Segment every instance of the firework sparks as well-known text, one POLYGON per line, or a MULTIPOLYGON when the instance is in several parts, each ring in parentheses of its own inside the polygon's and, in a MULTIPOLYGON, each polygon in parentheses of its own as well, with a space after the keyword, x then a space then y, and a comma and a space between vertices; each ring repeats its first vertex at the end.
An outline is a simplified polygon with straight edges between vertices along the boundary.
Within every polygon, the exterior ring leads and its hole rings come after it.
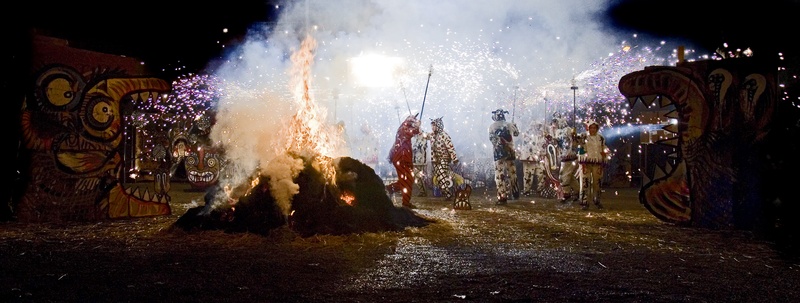
MULTIPOLYGON (((590 119, 602 121, 604 135, 620 126, 637 127, 638 122, 630 116, 632 110, 618 91, 617 84, 621 75, 653 65, 674 65, 678 58, 676 51, 680 45, 663 41, 654 42, 643 37, 611 34, 598 30, 591 18, 603 7, 567 1, 556 3, 545 1, 440 1, 435 3, 411 0, 402 2, 380 1, 367 6, 351 7, 338 2, 314 1, 286 5, 275 23, 253 30, 252 38, 233 48, 226 60, 214 73, 226 81, 226 96, 222 102, 213 137, 226 143, 226 152, 246 168, 269 161, 287 150, 305 156, 331 156, 333 152, 327 142, 345 140, 327 130, 334 124, 343 120, 351 157, 362 160, 377 158, 373 167, 380 176, 387 176, 393 172, 391 164, 386 161, 400 118, 421 110, 429 66, 435 69, 427 91, 424 118, 443 118, 465 170, 486 171, 493 167, 486 129, 491 122, 491 111, 498 108, 514 109, 514 121, 523 126, 534 120, 547 122, 555 115, 571 114, 575 103, 578 123, 590 119), (368 61, 373 80, 367 82, 356 66, 368 61), (408 14, 407 6, 427 7, 422 14, 408 14), (286 70, 293 70, 292 79, 301 81, 286 86, 286 70), (570 90, 572 78, 576 80, 577 91, 570 90)), ((694 54, 689 47, 685 54, 694 54)), ((422 121, 423 129, 430 124, 422 121)))

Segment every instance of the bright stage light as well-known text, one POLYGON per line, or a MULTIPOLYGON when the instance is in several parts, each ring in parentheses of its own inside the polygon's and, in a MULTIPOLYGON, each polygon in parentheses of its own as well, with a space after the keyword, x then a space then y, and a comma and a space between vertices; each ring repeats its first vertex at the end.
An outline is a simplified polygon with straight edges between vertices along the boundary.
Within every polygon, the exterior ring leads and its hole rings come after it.
POLYGON ((389 57, 381 55, 370 54, 361 56, 350 59, 350 67, 351 73, 354 77, 357 84, 361 86, 370 87, 386 87, 399 84, 394 76, 395 72, 400 68, 403 63, 403 59, 396 57, 389 57))

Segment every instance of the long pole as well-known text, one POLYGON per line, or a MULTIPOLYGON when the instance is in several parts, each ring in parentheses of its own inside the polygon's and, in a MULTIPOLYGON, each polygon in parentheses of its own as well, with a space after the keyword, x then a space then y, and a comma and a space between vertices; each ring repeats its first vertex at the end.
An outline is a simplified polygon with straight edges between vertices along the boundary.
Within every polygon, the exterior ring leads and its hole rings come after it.
POLYGON ((572 86, 569 88, 573 90, 573 115, 572 119, 573 125, 573 129, 577 130, 576 121, 576 92, 578 88, 575 84, 575 81, 573 77, 572 82, 572 86))
POLYGON ((408 101, 405 89, 401 81, 400 86, 401 84, 401 88, 404 94, 404 96, 407 106, 409 114, 410 115, 411 115, 411 111, 409 102, 408 101))
POLYGON ((546 96, 544 97, 545 109, 543 121, 543 122, 546 126, 548 122, 548 100, 546 96))
POLYGON ((519 87, 517 86, 514 87, 515 89, 513 102, 512 109, 512 123, 514 122, 515 114, 515 109, 517 98, 517 91, 519 87))
POLYGON ((421 120, 423 111, 424 111, 424 107, 427 94, 428 87, 432 73, 432 65, 430 65, 429 70, 428 77, 424 94, 423 101, 419 117, 420 121, 421 120))

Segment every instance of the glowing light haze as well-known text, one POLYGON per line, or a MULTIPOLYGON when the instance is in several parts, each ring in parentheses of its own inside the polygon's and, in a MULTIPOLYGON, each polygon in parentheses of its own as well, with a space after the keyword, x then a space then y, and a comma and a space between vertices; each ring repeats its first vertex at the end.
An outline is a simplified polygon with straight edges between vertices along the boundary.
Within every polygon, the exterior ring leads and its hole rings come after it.
POLYGON ((381 163, 376 170, 394 171, 385 160, 401 120, 407 115, 420 112, 425 97, 422 128, 430 132, 430 118, 443 117, 445 130, 450 134, 463 165, 491 162, 488 131, 492 111, 500 107, 509 111, 508 120, 513 119, 524 131, 532 121, 548 121, 555 111, 572 114, 574 100, 583 115, 603 115, 577 118, 579 122, 590 119, 602 121, 608 126, 626 124, 627 104, 617 90, 617 82, 622 75, 652 65, 668 65, 677 61, 672 51, 677 45, 640 40, 631 33, 612 33, 605 30, 600 17, 607 2, 578 0, 540 1, 496 0, 476 1, 439 0, 370 1, 365 0, 324 1, 296 1, 283 6, 277 23, 253 27, 246 41, 232 48, 226 60, 214 73, 227 83, 211 139, 226 145, 226 157, 247 170, 273 159, 279 131, 296 112, 289 72, 292 64, 290 58, 308 33, 316 40, 311 91, 312 97, 325 112, 324 123, 331 125, 343 120, 352 158, 363 159, 362 148, 358 146, 365 124, 376 136, 381 163), (579 89, 574 92, 570 89, 573 78, 579 89), (430 65, 433 72, 425 95, 430 65))

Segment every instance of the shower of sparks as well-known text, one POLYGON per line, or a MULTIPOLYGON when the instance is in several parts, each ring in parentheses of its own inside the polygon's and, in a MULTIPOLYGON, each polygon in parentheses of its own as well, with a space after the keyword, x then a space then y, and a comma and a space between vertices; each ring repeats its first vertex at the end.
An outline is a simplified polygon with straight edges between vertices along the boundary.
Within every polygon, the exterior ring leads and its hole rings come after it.
MULTIPOLYGON (((302 149, 307 148, 323 155, 331 155, 330 151, 319 150, 313 145, 328 141, 343 140, 323 131, 337 121, 326 121, 324 113, 317 112, 318 104, 326 104, 329 115, 345 122, 345 135, 353 158, 364 160, 371 149, 358 146, 362 142, 378 143, 379 161, 374 169, 380 174, 391 174, 391 164, 385 161, 399 118, 405 116, 407 106, 414 114, 420 111, 427 72, 431 64, 437 71, 431 78, 423 120, 423 129, 429 128, 426 118, 444 117, 445 128, 451 135, 457 152, 462 159, 460 170, 469 175, 491 170, 491 150, 487 145, 486 129, 491 121, 491 111, 500 107, 513 112, 514 121, 523 129, 533 120, 547 122, 554 117, 571 117, 575 100, 578 123, 591 119, 602 121, 604 133, 619 125, 636 126, 636 121, 631 121, 629 105, 617 88, 619 79, 624 75, 651 65, 674 65, 678 57, 664 44, 653 47, 634 45, 635 41, 621 43, 616 51, 589 64, 585 70, 566 73, 569 77, 538 78, 518 79, 522 72, 512 63, 502 59, 502 50, 484 49, 479 45, 454 41, 450 47, 420 48, 408 42, 408 49, 398 53, 423 53, 424 55, 408 57, 390 53, 386 57, 393 61, 385 63, 397 67, 398 58, 402 58, 403 66, 394 68, 395 86, 383 87, 361 87, 354 81, 349 81, 346 73, 337 78, 315 76, 311 64, 295 64, 305 67, 303 79, 315 79, 322 84, 313 88, 307 81, 294 88, 294 93, 281 92, 279 88, 286 85, 277 81, 283 76, 246 64, 251 59, 244 56, 230 60, 228 68, 238 70, 234 76, 226 78, 240 87, 257 87, 271 91, 276 95, 295 95, 295 105, 299 108, 292 123, 293 133, 304 135, 294 138, 288 149, 309 156, 302 149), (573 92, 570 88, 572 77, 579 88, 573 101, 573 92), (362 132, 365 126, 372 130, 368 133, 362 132)), ((332 44, 345 43, 337 40, 321 41, 315 57, 308 53, 309 58, 320 64, 329 64, 338 58, 326 56, 332 44)), ((565 74, 564 67, 551 65, 543 60, 533 73, 550 75, 565 74)), ((220 75, 230 72, 223 68, 220 75)), ((630 132, 631 137, 639 133, 630 132)), ((367 55, 373 60, 378 57, 367 55)))
MULTIPOLYGON (((656 42, 637 35, 625 40, 596 30, 588 17, 601 8, 581 2, 566 2, 572 9, 564 10, 555 3, 530 1, 481 1, 402 2, 404 6, 411 4, 437 6, 421 14, 398 13, 398 4, 392 1, 373 3, 369 6, 347 7, 339 2, 309 1, 282 7, 282 14, 276 22, 254 29, 248 40, 231 49, 223 64, 213 71, 215 76, 224 79, 226 95, 222 98, 211 138, 225 146, 226 156, 248 168, 286 150, 305 156, 350 156, 368 163, 383 178, 395 172, 386 159, 401 119, 408 114, 419 113, 425 97, 422 131, 430 131, 429 119, 442 117, 445 129, 451 136, 461 163, 456 170, 466 177, 490 173, 493 166, 487 130, 491 122, 491 111, 500 108, 510 111, 510 117, 523 131, 534 121, 548 122, 555 117, 565 117, 570 123, 574 111, 578 130, 586 120, 601 121, 603 134, 611 139, 637 142, 641 134, 662 135, 659 124, 671 123, 663 119, 642 120, 632 116, 633 110, 618 90, 618 81, 623 75, 652 66, 675 66, 682 45, 665 41, 656 42), (455 9, 464 13, 455 18, 443 12, 455 9), (292 71, 291 79, 301 79, 299 83, 288 85, 287 71, 292 71), (329 132, 336 123, 343 126, 344 132, 329 132), (427 86, 429 66, 435 70, 427 86), (273 155, 261 155, 269 149, 273 155)), ((688 61, 717 57, 697 54, 689 47, 682 55, 688 61)))
POLYGON ((210 127, 214 109, 222 91, 219 79, 211 75, 189 74, 180 77, 172 83, 172 90, 169 94, 160 96, 151 96, 145 100, 137 100, 133 102, 134 108, 132 115, 126 117, 128 124, 135 127, 136 141, 142 152, 137 154, 135 163, 137 164, 128 175, 135 178, 145 173, 139 170, 138 164, 147 159, 158 161, 166 160, 166 155, 158 156, 159 153, 165 152, 171 148, 167 134, 184 134, 195 140, 195 134, 190 131, 194 128, 204 129, 210 127))
POLYGON ((142 114, 134 117, 138 125, 146 125, 152 123, 175 124, 179 122, 196 120, 207 113, 216 106, 216 103, 222 93, 222 87, 219 79, 211 75, 203 74, 190 74, 179 77, 172 84, 172 90, 166 99, 150 99, 140 103, 135 104, 137 113, 142 114), (157 113, 161 114, 158 120, 153 120, 144 113, 157 113))

